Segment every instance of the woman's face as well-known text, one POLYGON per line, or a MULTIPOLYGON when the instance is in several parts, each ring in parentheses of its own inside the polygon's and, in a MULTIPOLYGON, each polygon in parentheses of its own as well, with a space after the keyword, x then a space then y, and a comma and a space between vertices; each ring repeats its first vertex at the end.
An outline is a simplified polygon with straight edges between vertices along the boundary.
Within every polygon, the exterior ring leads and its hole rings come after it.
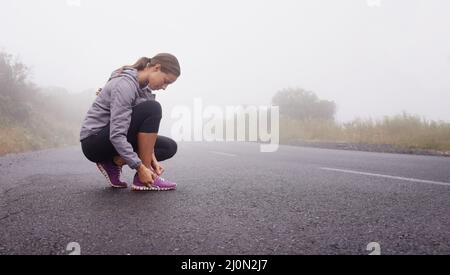
POLYGON ((176 76, 170 73, 165 73, 161 71, 161 67, 160 64, 155 65, 155 66, 148 68, 148 86, 149 86, 151 90, 158 90, 163 89, 164 91, 167 87, 167 86, 171 84, 177 80, 176 76))

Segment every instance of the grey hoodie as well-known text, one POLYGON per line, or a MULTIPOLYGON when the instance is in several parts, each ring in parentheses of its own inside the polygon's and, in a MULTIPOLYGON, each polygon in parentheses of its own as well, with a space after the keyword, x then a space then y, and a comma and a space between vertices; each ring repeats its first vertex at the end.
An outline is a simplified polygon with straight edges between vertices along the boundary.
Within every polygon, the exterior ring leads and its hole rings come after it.
POLYGON ((110 124, 110 141, 119 154, 126 162, 130 168, 135 169, 142 163, 138 156, 133 150, 132 146, 127 140, 127 135, 131 120, 132 108, 139 103, 149 100, 155 100, 155 96, 148 86, 140 87, 137 76, 137 69, 125 68, 120 74, 118 69, 112 73, 108 81, 90 108, 83 122, 80 133, 80 141, 91 135, 96 133, 109 124, 110 124))

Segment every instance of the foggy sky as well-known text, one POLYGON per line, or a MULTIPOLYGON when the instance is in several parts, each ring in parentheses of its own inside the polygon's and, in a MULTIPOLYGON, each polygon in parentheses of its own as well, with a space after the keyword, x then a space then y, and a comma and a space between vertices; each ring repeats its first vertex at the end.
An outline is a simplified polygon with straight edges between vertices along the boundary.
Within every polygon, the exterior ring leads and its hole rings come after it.
POLYGON ((201 97, 205 104, 223 105, 254 104, 269 104, 273 95, 282 88, 298 87, 315 92, 321 98, 335 101, 338 107, 337 118, 341 121, 352 120, 355 116, 376 118, 405 111, 431 119, 450 121, 450 1, 382 0, 378 7, 376 0, 305 1, 267 0, 179 0, 150 1, 72 0, 2 0, 0 6, 0 48, 21 58, 22 62, 30 66, 33 73, 32 80, 40 86, 61 86, 73 92, 102 87, 112 71, 120 66, 133 63, 141 56, 152 56, 160 52, 174 53, 180 61, 182 74, 178 81, 163 92, 156 92, 167 117, 171 115, 166 113, 177 103, 192 106, 194 97, 201 97))

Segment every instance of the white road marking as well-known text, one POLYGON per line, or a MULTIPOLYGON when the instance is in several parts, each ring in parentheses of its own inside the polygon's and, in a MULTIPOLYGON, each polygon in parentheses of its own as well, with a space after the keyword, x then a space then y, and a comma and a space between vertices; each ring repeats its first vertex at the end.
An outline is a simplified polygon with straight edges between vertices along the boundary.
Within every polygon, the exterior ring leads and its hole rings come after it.
POLYGON ((379 177, 394 179, 407 181, 425 183, 441 185, 450 186, 450 183, 446 182, 435 181, 429 180, 425 180, 413 178, 409 178, 396 176, 387 175, 364 172, 356 171, 353 170, 339 169, 325 167, 321 167, 321 169, 339 172, 356 174, 363 175, 379 177))
POLYGON ((221 155, 233 157, 237 156, 238 155, 223 152, 213 151, 209 151, 209 152, 221 155))

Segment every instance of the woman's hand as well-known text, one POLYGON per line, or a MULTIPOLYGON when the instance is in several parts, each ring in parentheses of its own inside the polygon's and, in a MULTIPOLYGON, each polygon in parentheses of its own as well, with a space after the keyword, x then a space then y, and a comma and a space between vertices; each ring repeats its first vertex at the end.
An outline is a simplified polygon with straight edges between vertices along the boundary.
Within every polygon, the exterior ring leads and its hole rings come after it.
POLYGON ((159 177, 160 176, 161 176, 164 171, 165 170, 163 166, 160 165, 155 156, 155 154, 153 154, 152 159, 151 165, 153 169, 159 177))
POLYGON ((150 187, 151 184, 153 184, 155 177, 156 179, 156 174, 144 165, 142 163, 137 170, 139 179, 142 183, 149 187, 150 187))

